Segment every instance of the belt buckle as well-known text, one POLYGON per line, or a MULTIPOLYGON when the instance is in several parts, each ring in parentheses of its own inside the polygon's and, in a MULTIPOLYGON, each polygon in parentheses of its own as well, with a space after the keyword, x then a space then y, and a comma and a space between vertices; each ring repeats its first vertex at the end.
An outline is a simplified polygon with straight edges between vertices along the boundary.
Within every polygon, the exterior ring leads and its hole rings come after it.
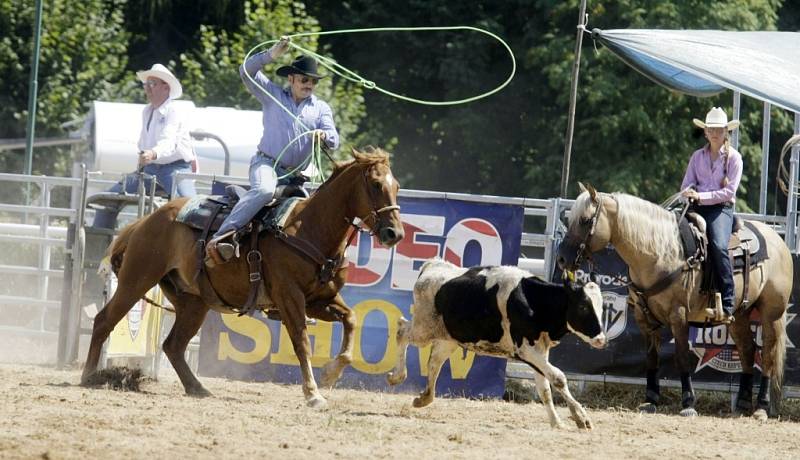
POLYGON ((275 164, 275 158, 262 151, 259 150, 257 154, 261 156, 265 158, 264 159, 269 161, 275 164))

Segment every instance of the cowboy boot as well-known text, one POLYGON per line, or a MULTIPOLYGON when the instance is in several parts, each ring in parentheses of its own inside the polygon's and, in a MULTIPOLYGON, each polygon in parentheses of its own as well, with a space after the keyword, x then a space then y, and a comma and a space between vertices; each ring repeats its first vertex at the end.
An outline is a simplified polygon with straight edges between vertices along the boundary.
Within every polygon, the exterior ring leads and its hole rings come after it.
POLYGON ((706 313, 709 318, 715 322, 725 324, 730 324, 735 321, 733 309, 731 308, 724 308, 722 304, 721 294, 717 291, 714 295, 715 308, 707 308, 706 313))
POLYGON ((227 263, 236 253, 234 244, 221 242, 221 240, 228 237, 230 233, 211 239, 206 245, 206 263, 210 265, 209 260, 215 265, 227 263))

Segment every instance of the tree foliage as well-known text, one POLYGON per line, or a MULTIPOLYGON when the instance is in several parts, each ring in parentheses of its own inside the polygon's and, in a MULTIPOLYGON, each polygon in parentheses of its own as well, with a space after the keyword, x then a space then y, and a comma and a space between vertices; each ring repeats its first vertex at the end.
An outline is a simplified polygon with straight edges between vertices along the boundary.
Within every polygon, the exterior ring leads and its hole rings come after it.
MULTIPOLYGON (((691 118, 702 118, 711 106, 723 106, 731 115, 732 95, 729 91, 704 100, 671 92, 653 83, 626 66, 609 52, 601 49, 595 54, 587 45, 582 56, 574 146, 572 178, 581 178, 608 190, 621 190, 659 202, 675 192, 679 186, 689 157, 693 151, 703 145, 702 133, 691 125, 691 118)), ((593 3, 589 13, 591 26, 606 28, 683 28, 735 30, 767 30, 775 28, 777 1, 729 0, 724 7, 718 2, 660 2, 652 8, 640 0, 625 0, 615 2, 593 3)), ((530 64, 541 65, 546 76, 545 95, 565 106, 569 80, 574 39, 561 32, 532 48, 530 64), (554 52, 570 57, 559 61, 550 58, 554 52)), ((743 98, 740 150, 743 154, 745 174, 740 187, 740 208, 745 209, 757 202, 760 173, 760 102, 743 98)), ((551 11, 548 28, 557 31, 573 27, 577 1, 561 3, 551 11)), ((547 138, 556 141, 564 132, 566 111, 562 111, 557 128, 547 138)), ((548 182, 548 170, 531 171, 535 183, 548 182)), ((785 117, 776 119, 777 125, 785 128, 785 117)))
MULTIPOLYGON (((406 186, 477 193, 541 197, 557 196, 559 192, 579 0, 512 1, 477 4, 459 4, 437 0, 371 2, 352 0, 339 9, 330 9, 322 2, 307 2, 326 29, 398 25, 474 25, 494 32, 509 42, 520 64, 514 82, 500 93, 476 103, 448 108, 411 106, 374 93, 366 93, 370 136, 397 140, 397 171, 406 186)), ((723 106, 731 113, 732 97, 730 91, 706 100, 675 94, 647 80, 601 48, 596 53, 588 36, 583 46, 569 195, 577 193, 576 180, 587 180, 603 190, 622 190, 657 202, 677 191, 690 153, 704 143, 700 132, 692 127, 691 118, 701 118, 711 106, 723 106)), ((358 36, 335 39, 333 48, 342 64, 369 71, 368 78, 422 98, 443 98, 478 93, 501 79, 508 70, 508 58, 493 44, 482 37, 464 33, 444 34, 419 33, 373 40, 358 36)), ((747 30, 775 30, 780 0, 676 1, 619 0, 589 2, 589 27, 611 28, 665 28, 747 30)), ((761 106, 757 101, 744 100, 741 143, 746 173, 740 192, 742 209, 755 205, 759 191, 761 106)), ((773 138, 785 139, 788 118, 781 111, 775 111, 773 138)))
MULTIPOLYGON (((506 0, 502 2, 449 2, 442 0, 350 0, 337 4, 316 0, 91 0, 82 2, 46 1, 40 80, 38 136, 59 132, 59 125, 82 115, 92 99, 127 100, 141 95, 134 89, 132 72, 158 62, 170 64, 184 84, 186 96, 199 104, 258 109, 258 103, 245 89, 236 70, 247 52, 258 43, 292 33, 362 27, 471 25, 487 29, 508 41, 519 64, 515 78, 503 91, 481 101, 459 106, 435 107, 410 104, 330 77, 316 91, 333 106, 338 125, 347 143, 380 145, 394 150, 394 170, 407 188, 549 198, 559 193, 579 0, 506 0)), ((731 113, 731 92, 703 100, 670 92, 639 75, 586 36, 582 53, 569 196, 575 196, 577 180, 585 180, 604 190, 622 190, 657 202, 677 191, 690 153, 703 144, 702 134, 690 124, 693 117, 701 118, 711 106, 723 106, 731 113)), ((303 40, 301 45, 320 51, 386 89, 421 99, 453 100, 481 93, 501 83, 510 72, 510 61, 503 48, 484 35, 470 32, 422 32, 333 35, 303 40)), ((800 24, 799 3, 779 0, 663 0, 589 0, 589 27, 751 30, 797 30, 800 24)), ((0 1, 0 118, 1 137, 24 137, 33 2, 0 1)), ((743 97, 741 145, 746 170, 739 194, 740 209, 756 208, 760 187, 761 103, 743 97)), ((776 170, 777 153, 791 130, 791 119, 783 110, 773 110, 770 172, 776 170)), ((36 171, 51 172, 59 162, 48 150, 37 148, 36 171)), ((0 154, 3 171, 20 171, 21 155, 17 152, 0 154)), ((270 74, 293 56, 264 69, 270 74)))
MULTIPOLYGON (((86 0, 79 2, 67 0, 53 0, 44 2, 38 82, 39 86, 35 133, 37 137, 64 136, 63 123, 81 119, 85 114, 91 101, 97 99, 114 100, 124 95, 125 69, 127 62, 127 33, 124 29, 122 9, 125 0, 86 0)), ((25 138, 33 29, 34 2, 21 2, 13 0, 0 0, 0 28, 3 32, 0 44, 0 138, 25 138)), ((69 150, 53 148, 38 148, 34 150, 33 171, 38 174, 62 174, 69 171, 69 150)), ((7 172, 23 172, 24 151, 15 150, 0 152, 0 170, 7 172)))
MULTIPOLYGON (((243 23, 235 32, 204 25, 200 27, 200 38, 198 48, 180 56, 183 73, 182 80, 187 97, 199 105, 226 106, 260 111, 260 103, 244 88, 238 69, 247 53, 257 45, 268 40, 277 40, 280 36, 302 32, 316 32, 320 30, 317 20, 307 13, 303 4, 288 0, 244 2, 245 17, 243 23)), ((327 78, 322 80, 315 90, 315 94, 328 102, 332 106, 338 131, 344 140, 352 136, 364 114, 362 88, 344 81, 327 78)), ((273 77, 276 69, 295 57, 288 52, 284 57, 268 65, 263 71, 273 77)), ((319 51, 316 35, 301 40, 298 44, 313 51, 319 51)), ((256 51, 265 50, 266 45, 256 51)))

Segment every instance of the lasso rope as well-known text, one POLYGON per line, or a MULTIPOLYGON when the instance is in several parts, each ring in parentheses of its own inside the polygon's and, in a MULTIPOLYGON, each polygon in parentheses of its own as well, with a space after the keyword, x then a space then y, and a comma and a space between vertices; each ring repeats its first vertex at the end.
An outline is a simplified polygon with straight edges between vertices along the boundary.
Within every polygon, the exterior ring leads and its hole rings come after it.
MULTIPOLYGON (((516 68, 516 62, 512 51, 508 44, 497 35, 483 29, 469 26, 447 26, 445 27, 393 27, 350 29, 327 31, 299 33, 285 36, 289 39, 288 45, 307 55, 314 57, 320 64, 328 69, 333 73, 349 81, 357 83, 367 89, 374 90, 398 99, 417 104, 436 106, 445 106, 469 103, 489 96, 499 91, 509 84, 515 74, 516 68), (291 40, 295 38, 318 35, 330 35, 352 33, 389 32, 444 31, 463 30, 479 32, 489 36, 501 43, 508 53, 511 59, 512 68, 508 77, 503 83, 491 90, 472 97, 450 101, 433 101, 418 99, 396 93, 382 88, 372 81, 366 79, 354 72, 339 64, 334 60, 298 45, 291 40)), ((290 146, 306 135, 315 132, 307 126, 275 97, 259 85, 252 76, 245 72, 246 76, 259 90, 272 99, 293 119, 303 127, 306 131, 297 136, 288 143, 278 155, 276 159, 276 164, 290 146)), ((310 154, 310 158, 291 170, 285 175, 279 177, 279 179, 286 177, 305 167, 309 162, 313 163, 317 172, 317 178, 324 180, 322 169, 321 146, 316 136, 312 136, 312 146, 310 154)), ((249 50, 245 56, 242 65, 258 50, 269 47, 281 40, 269 40, 260 43, 249 50)))

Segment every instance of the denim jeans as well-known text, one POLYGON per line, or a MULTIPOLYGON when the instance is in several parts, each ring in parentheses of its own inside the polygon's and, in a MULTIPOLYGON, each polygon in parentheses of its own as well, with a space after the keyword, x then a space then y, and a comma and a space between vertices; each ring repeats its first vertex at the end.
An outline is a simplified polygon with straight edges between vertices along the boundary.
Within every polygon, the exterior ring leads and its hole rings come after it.
POLYGON ((278 185, 284 183, 284 180, 278 180, 278 176, 287 174, 287 170, 280 165, 275 166, 274 159, 259 153, 252 157, 249 169, 250 188, 245 195, 241 197, 215 234, 215 238, 231 230, 238 230, 247 225, 254 216, 267 204, 271 201, 278 185))
MULTIPOLYGON (((155 176, 158 189, 171 193, 174 176, 177 172, 192 172, 190 163, 182 160, 167 164, 158 164, 152 163, 145 165, 142 171, 147 175, 155 176)), ((94 221, 92 226, 96 228, 114 228, 118 214, 121 210, 121 206, 115 209, 98 210, 95 215, 94 221)), ((194 180, 184 179, 177 184, 176 194, 181 197, 191 197, 196 195, 194 180)), ((129 174, 125 180, 124 189, 126 193, 137 193, 139 182, 137 174, 129 174)), ((123 189, 123 183, 119 182, 110 188, 108 192, 120 193, 123 189)), ((151 187, 151 178, 146 178, 144 186, 146 191, 151 187)))
POLYGON ((718 204, 706 206, 697 206, 693 209, 705 218, 707 224, 708 246, 708 254, 714 266, 715 272, 715 284, 721 295, 723 308, 729 315, 733 311, 735 296, 732 265, 727 250, 733 227, 733 207, 718 204))

